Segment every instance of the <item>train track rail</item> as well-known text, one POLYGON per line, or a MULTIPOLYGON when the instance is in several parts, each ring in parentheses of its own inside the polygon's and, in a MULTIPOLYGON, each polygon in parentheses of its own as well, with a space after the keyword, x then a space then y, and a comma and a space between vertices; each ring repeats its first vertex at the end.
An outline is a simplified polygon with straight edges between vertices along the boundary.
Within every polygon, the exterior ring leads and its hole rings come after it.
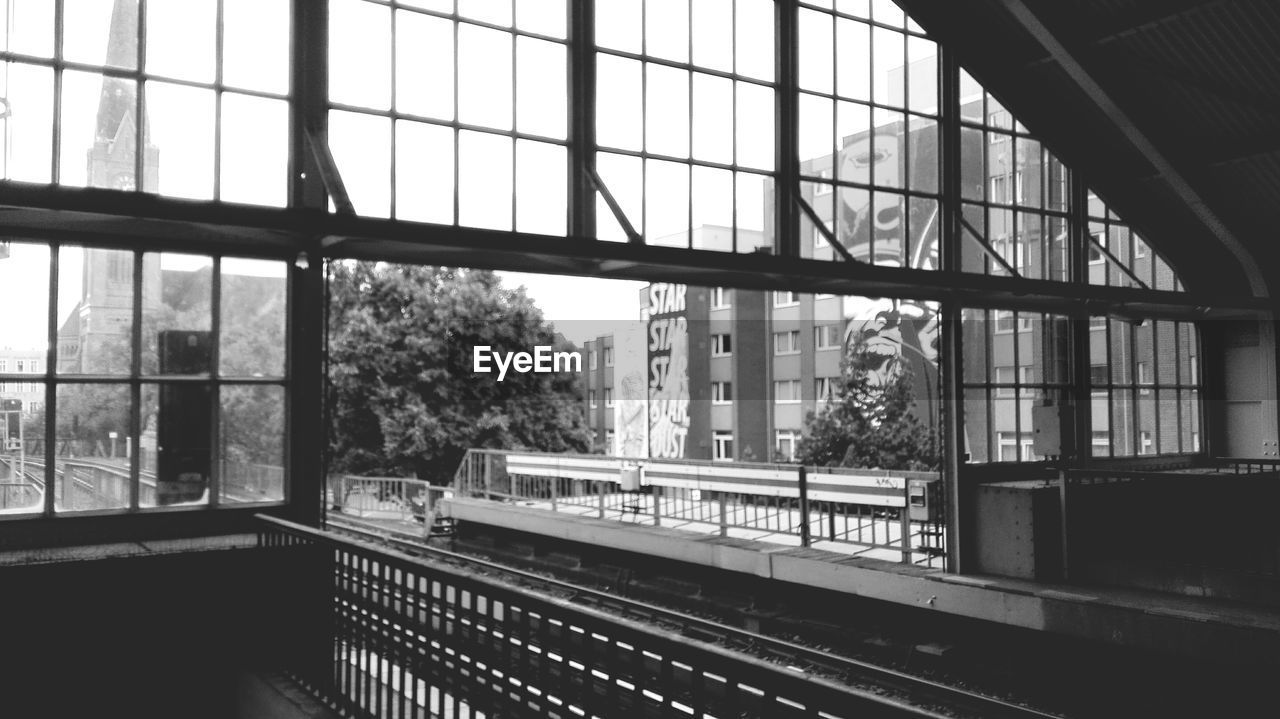
POLYGON ((797 671, 893 697, 920 709, 920 717, 986 717, 1016 719, 1060 719, 1060 715, 1054 714, 861 660, 842 656, 697 616, 452 551, 427 545, 420 540, 343 518, 330 517, 329 528, 356 538, 381 544, 401 553, 431 558, 497 575, 522 587, 679 633, 690 638, 743 652, 797 671))

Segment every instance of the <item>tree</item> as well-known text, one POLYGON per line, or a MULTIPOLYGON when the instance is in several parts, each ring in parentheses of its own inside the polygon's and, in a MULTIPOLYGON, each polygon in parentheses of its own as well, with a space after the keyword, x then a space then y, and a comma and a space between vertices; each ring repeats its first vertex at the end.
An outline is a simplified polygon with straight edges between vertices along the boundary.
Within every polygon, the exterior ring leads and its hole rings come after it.
POLYGON ((845 355, 839 384, 830 402, 821 411, 807 415, 804 435, 797 447, 797 461, 807 465, 930 471, 939 468, 938 437, 917 415, 911 372, 904 362, 896 360, 886 367, 883 355, 870 351, 865 342, 859 342, 845 355))
POLYGON ((330 282, 330 363, 331 451, 333 471, 419 477, 436 482, 450 481, 467 448, 531 449, 551 452, 588 451, 588 434, 573 373, 508 373, 500 383, 496 374, 477 374, 473 369, 473 347, 487 345, 495 352, 532 352, 535 346, 547 345, 560 352, 574 348, 554 333, 523 288, 507 289, 492 271, 373 263, 335 263, 330 282))

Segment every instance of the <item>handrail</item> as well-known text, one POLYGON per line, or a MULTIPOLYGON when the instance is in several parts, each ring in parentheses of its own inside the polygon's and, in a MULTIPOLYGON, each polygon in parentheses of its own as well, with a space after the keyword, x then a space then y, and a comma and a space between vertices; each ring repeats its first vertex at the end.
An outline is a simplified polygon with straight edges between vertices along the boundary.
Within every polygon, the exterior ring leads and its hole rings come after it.
POLYGON ((482 704, 523 709, 556 695, 563 702, 589 709, 657 706, 665 716, 703 716, 712 705, 754 710, 752 716, 774 716, 785 706, 812 716, 937 717, 941 715, 872 692, 841 684, 565 600, 533 593, 489 578, 285 520, 260 514, 260 548, 282 547, 273 532, 332 550, 333 597, 312 597, 336 613, 334 642, 316 642, 315 647, 329 647, 342 671, 323 670, 322 657, 307 657, 317 665, 315 680, 330 699, 367 713, 383 707, 383 689, 395 690, 391 677, 411 672, 411 688, 424 679, 430 688, 482 704), (498 671, 506 692, 490 691, 490 668, 498 671), (488 655, 504 664, 494 667, 477 664, 488 655), (677 679, 698 688, 683 697, 677 679), (356 672, 350 677, 351 651, 358 652, 356 672), (419 594, 419 585, 439 588, 419 594), (651 684, 648 677, 661 677, 660 684, 651 684), (349 614, 360 621, 342 621, 349 614))

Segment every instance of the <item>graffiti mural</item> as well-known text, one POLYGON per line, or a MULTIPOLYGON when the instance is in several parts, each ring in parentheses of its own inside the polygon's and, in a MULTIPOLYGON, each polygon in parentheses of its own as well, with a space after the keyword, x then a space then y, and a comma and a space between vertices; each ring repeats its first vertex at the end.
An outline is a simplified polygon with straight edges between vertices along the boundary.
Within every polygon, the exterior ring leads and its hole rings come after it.
POLYGON ((639 323, 629 323, 614 334, 614 369, 615 395, 614 414, 615 446, 607 451, 617 456, 636 458, 648 457, 648 428, 646 368, 648 355, 646 326, 639 323))
POLYGON ((649 420, 648 424, 649 456, 653 458, 682 458, 686 456, 686 441, 690 427, 688 362, 689 358, 688 322, 686 311, 687 286, 679 284, 655 283, 649 287, 647 315, 649 420))

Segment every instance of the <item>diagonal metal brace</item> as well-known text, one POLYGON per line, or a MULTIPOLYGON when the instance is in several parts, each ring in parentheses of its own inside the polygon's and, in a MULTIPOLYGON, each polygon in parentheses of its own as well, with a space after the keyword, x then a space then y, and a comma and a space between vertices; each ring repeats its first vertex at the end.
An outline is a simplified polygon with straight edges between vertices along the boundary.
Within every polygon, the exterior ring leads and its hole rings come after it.
POLYGON ((309 125, 305 131, 307 143, 310 147, 324 187, 334 203, 337 213, 345 215, 356 215, 355 210, 327 141, 327 131, 309 125))
POLYGON ((645 244, 642 236, 634 228, 621 207, 598 174, 594 165, 586 164, 584 168, 588 179, 596 191, 600 193, 626 235, 631 244, 645 244))
POLYGON ((856 258, 839 242, 831 231, 819 217, 814 209, 800 196, 794 195, 797 205, 815 226, 826 241, 845 261, 867 264, 856 258))
POLYGON ((989 243, 982 233, 978 232, 964 217, 959 217, 961 224, 980 245, 986 254, 998 264, 1013 277, 1022 277, 1022 275, 1009 264, 1001 254, 996 251, 989 243))

